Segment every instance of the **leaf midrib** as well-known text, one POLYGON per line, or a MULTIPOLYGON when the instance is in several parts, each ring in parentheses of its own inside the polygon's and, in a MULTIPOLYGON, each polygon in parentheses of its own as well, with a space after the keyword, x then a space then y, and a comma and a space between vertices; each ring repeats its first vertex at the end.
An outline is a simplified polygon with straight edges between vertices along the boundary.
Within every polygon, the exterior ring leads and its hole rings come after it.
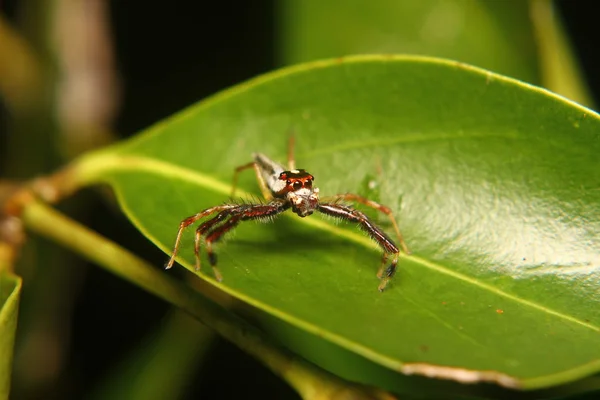
MULTIPOLYGON (((104 176, 107 172, 122 171, 143 171, 189 182, 225 195, 230 195, 231 186, 211 177, 190 169, 184 168, 171 163, 141 156, 122 155, 100 152, 81 159, 75 169, 77 173, 76 179, 83 185, 105 181, 104 176)), ((521 304, 595 331, 600 330, 596 325, 586 322, 539 304, 535 302, 503 291, 495 287, 464 274, 449 269, 443 266, 416 255, 402 255, 407 259, 422 266, 470 284, 502 297, 521 304)), ((307 218, 302 218, 299 222, 349 240, 367 247, 374 248, 374 244, 370 239, 350 231, 337 227, 322 220, 307 218)), ((251 194, 240 190, 238 194, 247 197, 251 194)))

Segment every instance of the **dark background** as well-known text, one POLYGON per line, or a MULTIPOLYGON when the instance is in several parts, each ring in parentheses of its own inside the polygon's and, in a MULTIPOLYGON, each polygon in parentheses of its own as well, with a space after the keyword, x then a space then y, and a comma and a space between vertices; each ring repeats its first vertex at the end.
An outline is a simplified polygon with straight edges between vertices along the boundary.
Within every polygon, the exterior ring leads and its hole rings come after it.
MULTIPOLYGON (((138 2, 113 0, 110 4, 116 59, 122 85, 122 104, 114 129, 120 136, 127 137, 155 122, 211 94, 276 67, 276 42, 275 1, 204 1, 138 2)), ((39 393, 33 398, 81 398, 150 331, 158 327, 169 307, 163 302, 99 268, 89 265, 76 295, 66 367, 59 379, 49 392, 39 393)), ((189 389, 187 398, 230 398, 241 395, 258 395, 268 393, 274 398, 297 398, 294 392, 261 365, 228 343, 219 340, 189 389)), ((563 1, 556 2, 596 102, 599 98, 600 88, 598 39, 599 32, 595 1, 563 1)), ((86 223, 96 230, 160 265, 165 256, 150 244, 122 217, 96 195, 90 200, 93 213, 89 214, 86 223)), ((0 1, 1 11, 11 19, 16 19, 17 1, 0 1)), ((0 117, 0 148, 6 149, 6 130, 0 117)), ((23 307, 27 307, 27 282, 24 291, 23 307)), ((0 150, 0 159, 7 155, 0 150)))

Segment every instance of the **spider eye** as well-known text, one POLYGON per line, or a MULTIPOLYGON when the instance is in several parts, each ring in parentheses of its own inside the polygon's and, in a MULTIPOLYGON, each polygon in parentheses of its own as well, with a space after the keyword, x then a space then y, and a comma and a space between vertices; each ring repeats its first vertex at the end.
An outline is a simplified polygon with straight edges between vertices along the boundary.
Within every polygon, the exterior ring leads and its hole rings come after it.
POLYGON ((297 182, 294 182, 293 186, 294 190, 298 190, 302 187, 302 183, 299 181, 295 181, 297 182))
POLYGON ((292 181, 288 179, 287 181, 286 179, 286 185, 288 186, 292 184, 292 181))
POLYGON ((304 186, 307 188, 311 188, 312 186, 312 181, 313 180, 309 179, 305 181, 304 186))

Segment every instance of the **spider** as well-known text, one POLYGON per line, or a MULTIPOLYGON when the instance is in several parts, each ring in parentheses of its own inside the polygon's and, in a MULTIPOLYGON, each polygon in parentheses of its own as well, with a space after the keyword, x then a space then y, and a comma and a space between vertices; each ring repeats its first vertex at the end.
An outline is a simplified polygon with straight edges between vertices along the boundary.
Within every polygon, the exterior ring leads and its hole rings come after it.
POLYGON ((246 203, 240 204, 232 203, 211 207, 184 219, 180 223, 171 257, 165 266, 166 270, 172 267, 179 249, 183 232, 189 226, 210 215, 214 216, 200 224, 196 230, 194 248, 196 263, 196 270, 200 270, 200 249, 202 238, 204 238, 207 254, 216 279, 222 282, 222 276, 217 266, 217 256, 213 249, 213 243, 217 242, 223 235, 234 228, 242 221, 263 219, 268 220, 291 208, 294 213, 301 217, 309 216, 315 211, 340 219, 357 223, 383 250, 382 264, 377 274, 380 281, 378 290, 383 291, 396 271, 400 253, 399 248, 387 234, 360 211, 341 202, 348 201, 360 203, 373 208, 387 215, 390 219, 397 235, 400 246, 405 254, 410 253, 404 241, 391 210, 385 206, 361 196, 349 193, 332 196, 323 201, 319 200, 319 189, 313 186, 314 177, 304 169, 296 169, 294 155, 294 138, 290 136, 288 148, 288 169, 260 153, 253 153, 254 161, 236 168, 234 174, 232 189, 232 199, 235 193, 239 173, 244 170, 253 168, 266 203, 250 204, 246 203), (391 257, 390 264, 385 267, 391 257))

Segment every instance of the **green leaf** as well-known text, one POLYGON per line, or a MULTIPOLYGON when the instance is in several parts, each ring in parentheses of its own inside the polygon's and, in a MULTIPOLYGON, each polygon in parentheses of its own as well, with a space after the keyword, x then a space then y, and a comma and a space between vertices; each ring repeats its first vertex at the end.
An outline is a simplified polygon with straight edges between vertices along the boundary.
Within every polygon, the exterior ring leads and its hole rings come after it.
POLYGON ((0 272, 0 353, 2 356, 0 358, 0 399, 7 399, 9 398, 15 333, 17 324, 18 309, 21 285, 21 278, 4 272, 0 272))
MULTIPOLYGON (((279 71, 235 87, 158 124, 132 140, 81 159, 74 167, 75 178, 84 184, 107 182, 113 187, 126 214, 144 234, 166 252, 170 252, 180 220, 203 209, 227 201, 233 169, 250 161, 250 152, 259 151, 281 161, 286 159, 288 133, 293 129, 297 143, 297 165, 314 174, 322 196, 351 192, 376 197, 394 211, 413 255, 402 258, 398 274, 384 293, 377 292, 378 248, 352 224, 336 223, 317 214, 303 219, 290 213, 271 224, 242 223, 233 238, 218 248, 224 282, 216 283, 204 257, 201 277, 262 310, 390 368, 409 374, 421 374, 464 381, 491 381, 509 387, 538 388, 571 381, 599 370, 600 344, 599 282, 600 272, 600 118, 592 112, 541 89, 458 63, 415 57, 372 56, 313 63, 279 71)), ((189 270, 194 268, 192 228, 184 236, 180 259, 189 270)), ((250 171, 240 180, 240 187, 256 197, 261 194, 250 171)), ((393 235, 385 218, 374 216, 377 221, 393 235)))

